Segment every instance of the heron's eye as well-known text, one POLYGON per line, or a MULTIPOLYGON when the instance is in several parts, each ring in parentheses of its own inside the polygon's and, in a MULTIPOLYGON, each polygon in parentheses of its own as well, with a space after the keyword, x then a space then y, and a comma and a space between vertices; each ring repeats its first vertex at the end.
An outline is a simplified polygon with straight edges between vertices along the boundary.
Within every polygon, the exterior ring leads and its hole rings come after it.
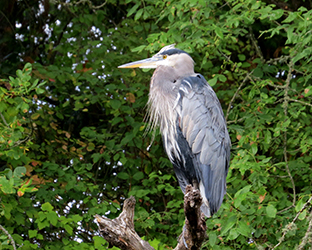
POLYGON ((167 55, 163 55, 163 59, 166 59, 167 57, 167 55))

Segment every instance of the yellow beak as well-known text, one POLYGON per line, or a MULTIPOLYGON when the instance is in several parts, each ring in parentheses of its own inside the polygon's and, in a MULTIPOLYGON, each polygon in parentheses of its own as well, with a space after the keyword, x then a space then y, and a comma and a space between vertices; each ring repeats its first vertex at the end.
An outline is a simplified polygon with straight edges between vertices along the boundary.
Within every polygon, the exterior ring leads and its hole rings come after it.
POLYGON ((118 68, 156 68, 158 66, 157 63, 159 61, 163 59, 160 57, 152 57, 150 58, 133 62, 125 64, 118 66, 118 68))

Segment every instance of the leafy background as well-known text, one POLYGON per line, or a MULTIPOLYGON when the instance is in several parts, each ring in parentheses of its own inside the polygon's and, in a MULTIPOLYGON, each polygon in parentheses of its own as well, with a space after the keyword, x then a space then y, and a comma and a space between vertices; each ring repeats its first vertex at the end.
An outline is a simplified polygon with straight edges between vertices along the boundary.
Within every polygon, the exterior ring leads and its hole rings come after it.
POLYGON ((81 0, 77 1, 45 0, 13 0, 1 2, 0 17, 0 131, 0 210, 1 248, 36 249, 105 249, 109 246, 98 234, 93 215, 101 214, 114 219, 120 212, 124 200, 131 195, 136 197, 135 225, 136 231, 157 249, 171 249, 176 243, 184 222, 182 205, 183 197, 169 161, 166 156, 158 132, 149 150, 153 135, 145 134, 144 114, 152 71, 117 69, 118 65, 151 56, 165 45, 176 43, 177 47, 190 53, 196 63, 196 71, 202 73, 216 92, 224 109, 232 142, 231 165, 227 181, 227 192, 221 210, 207 221, 208 237, 202 249, 311 249, 312 220, 311 207, 312 160, 311 153, 312 139, 311 135, 312 13, 310 1, 202 0, 139 1, 135 0, 81 0))

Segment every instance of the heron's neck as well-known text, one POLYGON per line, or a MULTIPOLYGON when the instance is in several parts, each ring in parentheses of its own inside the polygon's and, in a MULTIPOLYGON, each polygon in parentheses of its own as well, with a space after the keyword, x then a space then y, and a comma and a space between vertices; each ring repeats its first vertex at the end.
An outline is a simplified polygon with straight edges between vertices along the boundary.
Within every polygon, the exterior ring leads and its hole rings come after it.
POLYGON ((158 88, 159 92, 161 90, 168 91, 167 87, 172 88, 177 81, 186 76, 189 76, 195 73, 194 72, 193 63, 190 67, 190 65, 182 65, 184 64, 172 67, 166 66, 158 66, 154 72, 151 81, 151 91, 154 87, 158 88))

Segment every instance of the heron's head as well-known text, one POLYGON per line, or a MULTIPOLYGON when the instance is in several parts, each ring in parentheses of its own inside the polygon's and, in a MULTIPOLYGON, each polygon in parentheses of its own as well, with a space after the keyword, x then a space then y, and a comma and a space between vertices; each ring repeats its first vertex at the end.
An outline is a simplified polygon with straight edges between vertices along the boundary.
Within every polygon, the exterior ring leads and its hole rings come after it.
POLYGON ((117 67, 120 68, 156 68, 159 66, 165 66, 169 67, 176 68, 183 66, 193 67, 194 63, 193 59, 191 58, 189 54, 182 50, 178 49, 175 48, 173 43, 173 45, 169 45, 164 47, 156 54, 153 57, 142 60, 129 63, 119 66, 117 67))

